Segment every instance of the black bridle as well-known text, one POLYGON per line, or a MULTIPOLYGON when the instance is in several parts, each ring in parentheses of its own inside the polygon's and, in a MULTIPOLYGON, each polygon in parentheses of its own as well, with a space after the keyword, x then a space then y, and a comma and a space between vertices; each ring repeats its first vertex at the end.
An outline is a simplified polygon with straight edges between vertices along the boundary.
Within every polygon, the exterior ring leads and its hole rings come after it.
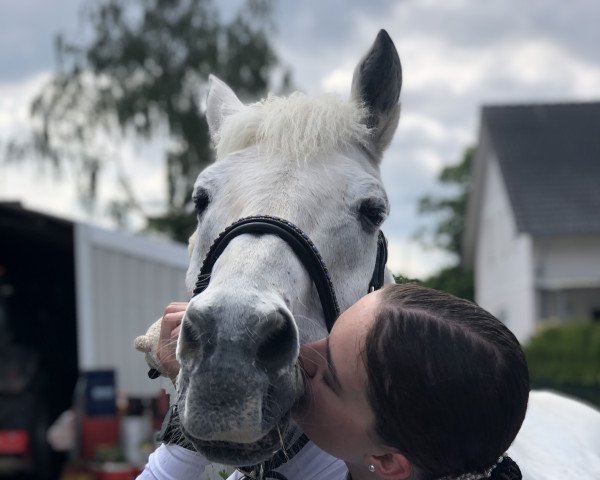
MULTIPOLYGON (((203 262, 193 294, 195 296, 202 292, 208 287, 213 266, 232 239, 243 234, 267 234, 276 235, 287 243, 301 262, 315 285, 321 304, 327 329, 330 332, 336 319, 340 313, 336 294, 327 269, 315 245, 303 231, 292 223, 284 219, 270 216, 250 216, 239 220, 227 227, 215 240, 211 246, 203 262)), ((381 288, 384 282, 385 266, 387 259, 387 242, 383 233, 379 230, 378 241, 378 246, 374 270, 368 288, 368 293, 381 288)))
MULTIPOLYGON (((299 228, 287 220, 270 216, 252 216, 238 220, 224 230, 213 242, 204 260, 193 293, 195 297, 208 287, 213 266, 232 239, 243 234, 267 234, 276 235, 287 243, 304 266, 315 286, 321 303, 327 329, 330 332, 340 312, 334 288, 329 273, 317 248, 307 235, 299 228)), ((291 447, 279 451, 271 459, 252 466, 239 468, 245 479, 268 478, 286 480, 285 476, 274 470, 289 460, 310 440, 303 433, 291 447)), ((385 267, 387 260, 387 242, 383 233, 379 230, 375 266, 367 289, 368 293, 380 289, 384 283, 385 267)), ((160 439, 168 443, 173 442, 178 443, 188 448, 193 448, 181 434, 178 428, 178 418, 177 405, 174 403, 163 423, 160 439)), ((152 368, 149 373, 150 378, 155 378, 161 374, 152 368)))

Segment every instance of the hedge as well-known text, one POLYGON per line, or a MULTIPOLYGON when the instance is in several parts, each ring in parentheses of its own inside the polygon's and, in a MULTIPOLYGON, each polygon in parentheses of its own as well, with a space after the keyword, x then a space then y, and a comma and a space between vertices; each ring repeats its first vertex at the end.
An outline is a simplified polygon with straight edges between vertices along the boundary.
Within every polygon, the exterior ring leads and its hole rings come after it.
POLYGON ((570 395, 581 398, 600 407, 600 323, 586 323, 574 322, 566 324, 546 327, 531 339, 525 348, 530 371, 532 388, 548 388, 564 392, 570 395))

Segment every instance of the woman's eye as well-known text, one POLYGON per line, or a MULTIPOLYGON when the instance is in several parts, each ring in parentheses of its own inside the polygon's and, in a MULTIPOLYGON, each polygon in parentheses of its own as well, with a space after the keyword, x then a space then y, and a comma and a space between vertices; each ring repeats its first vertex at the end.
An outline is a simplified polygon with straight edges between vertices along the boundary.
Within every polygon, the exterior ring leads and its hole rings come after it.
POLYGON ((330 366, 326 366, 321 373, 320 377, 320 381, 330 390, 335 394, 339 395, 340 390, 340 386, 334 379, 334 374, 333 374, 330 366))
POLYGON ((380 227, 380 226, 387 217, 387 205, 380 199, 373 198, 364 200, 360 205, 359 212, 360 221, 366 230, 372 230, 380 227))
POLYGON ((324 371, 321 375, 321 379, 320 377, 321 382, 331 390, 333 390, 331 382, 327 374, 327 371, 324 371))
POLYGON ((205 210, 209 203, 210 199, 209 195, 207 191, 203 189, 199 189, 194 195, 193 199, 196 211, 199 216, 205 210))

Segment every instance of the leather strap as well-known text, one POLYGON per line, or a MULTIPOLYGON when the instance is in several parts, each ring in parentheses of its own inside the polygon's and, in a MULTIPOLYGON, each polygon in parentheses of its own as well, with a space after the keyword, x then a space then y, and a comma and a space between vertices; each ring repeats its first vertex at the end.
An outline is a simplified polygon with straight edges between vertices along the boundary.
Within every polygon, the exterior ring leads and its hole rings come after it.
POLYGON ((385 270, 388 257, 387 240, 381 229, 378 235, 378 245, 375 265, 369 286, 369 293, 373 291, 378 290, 384 285, 385 277, 385 270))
POLYGON ((307 235, 292 223, 284 219, 268 216, 254 216, 241 219, 229 226, 219 235, 210 248, 205 258, 193 294, 197 295, 206 289, 209 283, 212 268, 231 240, 242 234, 271 234, 276 235, 286 242, 294 252, 309 274, 315 286, 320 299, 327 329, 330 331, 339 314, 339 307, 333 286, 327 269, 316 247, 307 235))

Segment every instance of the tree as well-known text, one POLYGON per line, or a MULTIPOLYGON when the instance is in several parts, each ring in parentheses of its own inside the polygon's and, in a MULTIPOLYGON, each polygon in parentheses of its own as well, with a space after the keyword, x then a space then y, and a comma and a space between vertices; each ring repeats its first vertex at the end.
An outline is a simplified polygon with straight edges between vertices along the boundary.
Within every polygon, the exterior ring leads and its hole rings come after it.
POLYGON ((58 37, 56 43, 58 70, 31 105, 33 128, 28 142, 12 142, 8 149, 12 156, 35 156, 52 161, 55 166, 72 165, 80 172, 79 192, 85 204, 94 205, 101 174, 110 166, 117 171, 121 188, 121 198, 112 200, 111 210, 115 218, 123 219, 132 211, 147 219, 147 228, 163 231, 175 239, 186 240, 194 225, 191 203, 191 193, 196 176, 212 159, 207 125, 201 107, 202 91, 211 72, 228 82, 242 98, 255 97, 265 92, 277 59, 267 36, 273 29, 270 19, 272 11, 271 0, 246 0, 232 20, 226 23, 220 20, 218 8, 211 0, 104 0, 91 4, 83 17, 91 32, 91 39, 86 42, 58 37), (161 215, 151 215, 134 192, 132 181, 125 173, 113 148, 106 147, 127 138, 151 139, 160 132, 166 132, 168 146, 165 152, 167 203, 161 215))
POLYGON ((448 292, 458 297, 473 301, 474 299, 474 283, 473 272, 465 269, 459 265, 455 265, 444 268, 426 279, 421 283, 427 287, 448 292))
POLYGON ((427 195, 420 198, 418 208, 420 214, 437 215, 441 218, 431 232, 422 232, 421 236, 425 240, 425 235, 429 234, 434 245, 451 253, 459 260, 462 254, 462 239, 470 181, 471 167, 475 149, 470 147, 465 150, 462 159, 459 163, 445 167, 438 176, 438 181, 444 186, 453 187, 454 192, 448 195, 435 197, 427 195))
POLYGON ((438 216, 437 224, 430 230, 422 230, 418 235, 424 243, 429 243, 454 255, 455 264, 447 267, 425 280, 423 284, 430 287, 446 291, 460 297, 472 300, 474 296, 474 285, 472 272, 464 270, 459 263, 462 256, 462 237, 464 232, 466 209, 470 184, 471 168, 475 149, 471 147, 465 150, 462 160, 458 163, 444 168, 438 176, 438 180, 441 184, 452 188, 452 192, 444 196, 436 196, 426 195, 420 198, 418 209, 419 213, 438 216))

